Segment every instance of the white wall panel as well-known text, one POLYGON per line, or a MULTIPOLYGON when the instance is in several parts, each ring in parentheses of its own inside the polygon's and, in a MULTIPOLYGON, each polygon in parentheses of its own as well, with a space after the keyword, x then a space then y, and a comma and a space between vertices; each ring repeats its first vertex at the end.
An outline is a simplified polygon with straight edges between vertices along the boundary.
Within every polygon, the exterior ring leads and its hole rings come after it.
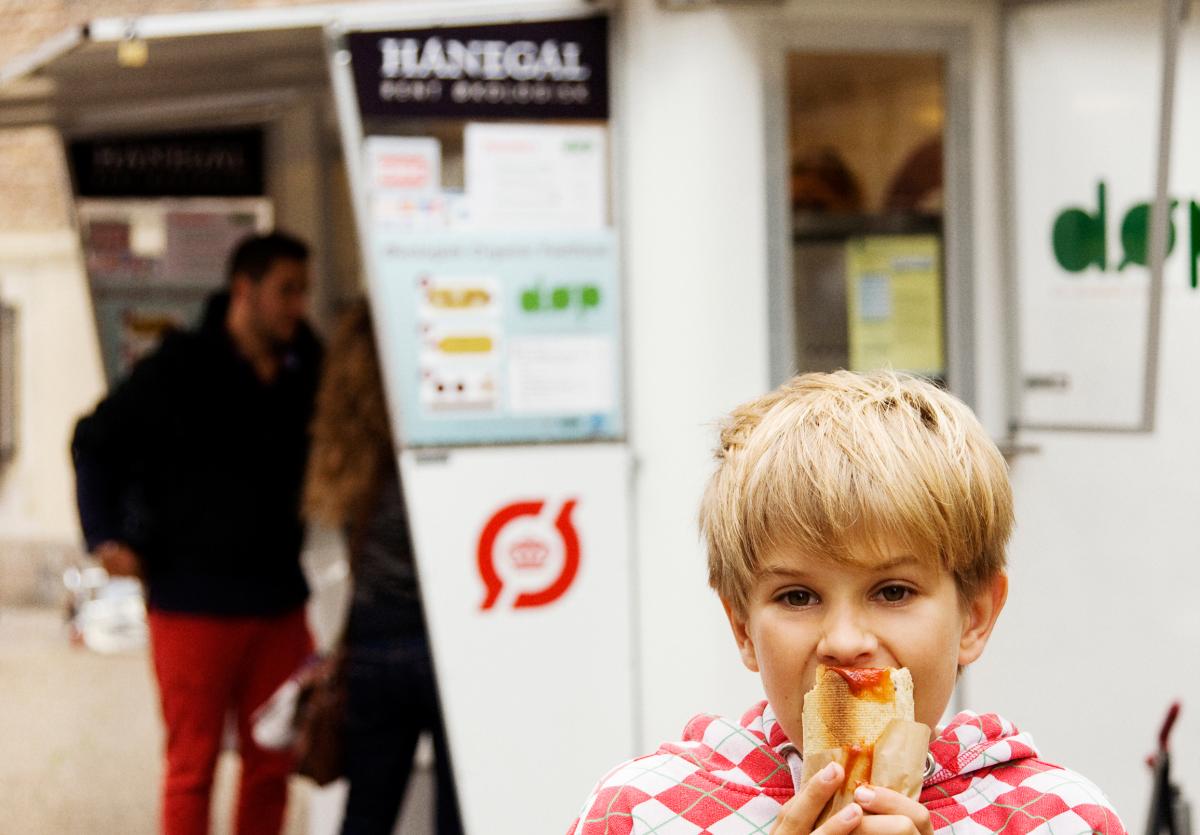
POLYGON ((602 770, 633 755, 633 676, 629 579, 629 454, 621 444, 592 444, 456 449, 434 458, 408 451, 401 458, 424 602, 465 827, 470 832, 502 835, 561 831, 570 823, 602 770))

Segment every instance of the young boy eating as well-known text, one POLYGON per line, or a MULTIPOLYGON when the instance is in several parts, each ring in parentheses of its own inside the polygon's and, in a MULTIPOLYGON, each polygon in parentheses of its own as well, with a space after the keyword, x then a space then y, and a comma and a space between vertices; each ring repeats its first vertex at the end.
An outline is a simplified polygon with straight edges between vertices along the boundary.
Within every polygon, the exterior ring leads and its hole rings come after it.
POLYGON ((1083 777, 1041 760, 1031 737, 997 715, 962 712, 939 728, 960 671, 980 657, 1006 600, 1005 548, 1013 523, 1011 490, 1004 460, 968 407, 922 379, 892 372, 859 373, 806 374, 735 410, 725 424, 699 519, 707 544, 710 583, 721 598, 744 665, 760 675, 767 698, 736 722, 706 714, 689 721, 681 740, 611 770, 595 788, 569 832, 578 835, 769 833, 773 835, 981 835, 988 832, 1009 835, 1124 835, 1122 824, 1101 791, 1083 777), (814 685, 819 665, 844 669, 907 668, 912 677, 914 719, 934 729, 918 800, 867 782, 855 788, 852 802, 816 827, 821 811, 842 786, 846 769, 836 760, 802 783, 803 698, 814 685))

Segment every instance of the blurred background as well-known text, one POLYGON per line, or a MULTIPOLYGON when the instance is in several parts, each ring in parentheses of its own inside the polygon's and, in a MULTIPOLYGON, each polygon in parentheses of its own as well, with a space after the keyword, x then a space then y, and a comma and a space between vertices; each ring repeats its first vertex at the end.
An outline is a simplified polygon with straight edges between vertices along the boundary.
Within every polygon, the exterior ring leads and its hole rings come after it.
MULTIPOLYGON (((1200 579, 1198 540, 1200 281, 1200 19, 1176 0, 515 0, 320 4, 202 0, 0 0, 0 510, 0 807, 15 830, 45 832, 153 832, 162 739, 142 628, 125 592, 95 577, 81 541, 68 448, 73 424, 171 328, 192 323, 238 237, 279 226, 313 245, 312 323, 324 333, 349 300, 370 293, 465 820, 478 833, 562 831, 603 769, 672 737, 698 711, 738 715, 761 696, 757 679, 742 669, 705 571, 695 520, 720 416, 798 371, 895 367, 931 376, 970 403, 1009 459, 1017 502, 1010 602, 985 657, 965 675, 954 706, 1001 713, 1032 733, 1048 759, 1080 770, 1104 789, 1132 831, 1143 825, 1150 797, 1149 755, 1169 704, 1182 699, 1173 766, 1185 790, 1200 787, 1200 612, 1189 592, 1200 579), (467 53, 470 42, 532 45, 510 64, 467 53), (1154 269, 1154 201, 1168 206, 1165 264, 1154 269), (80 611, 104 597, 88 634, 80 611), (514 524, 504 510, 537 504, 514 524)), ((345 611, 344 545, 334 530, 312 529, 305 554, 313 629, 328 646, 345 611)), ((340 790, 295 780, 288 832, 334 832, 340 790)), ((429 831, 428 753, 423 751, 400 831, 429 831)), ((229 792, 233 761, 223 761, 218 792, 229 792)))

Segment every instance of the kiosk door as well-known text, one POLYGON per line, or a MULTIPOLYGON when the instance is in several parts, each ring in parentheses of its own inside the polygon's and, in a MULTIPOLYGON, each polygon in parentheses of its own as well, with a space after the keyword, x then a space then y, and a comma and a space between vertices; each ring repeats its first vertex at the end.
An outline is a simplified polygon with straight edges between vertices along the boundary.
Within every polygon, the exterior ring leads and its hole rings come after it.
MULTIPOLYGON (((1192 153, 1200 126, 1195 94, 1200 78, 1200 26, 1180 20, 1181 3, 1092 1, 1013 5, 1006 23, 1009 214, 1016 381, 1014 419, 1022 444, 1039 452, 1017 458, 1012 468, 1018 523, 1010 550, 1011 593, 1006 613, 982 662, 972 669, 970 692, 1032 729, 1050 757, 1086 766, 1088 776, 1106 789, 1126 823, 1142 820, 1151 782, 1144 764, 1170 700, 1200 698, 1200 676, 1195 665, 1176 662, 1200 653, 1200 638, 1189 593, 1200 579, 1195 558, 1195 464, 1200 455, 1195 425, 1200 413, 1193 363, 1200 349, 1200 294, 1195 277, 1200 162, 1192 153), (1162 239, 1170 249, 1156 300, 1152 212, 1157 193, 1166 198, 1171 223, 1162 239), (1150 675, 1130 677, 1105 673, 1129 665, 1150 675), (1171 91, 1171 71, 1178 73, 1174 105, 1161 110, 1171 91), (1178 63, 1169 52, 1179 37, 1178 63)), ((1183 765, 1182 784, 1197 785, 1200 773, 1183 765)))

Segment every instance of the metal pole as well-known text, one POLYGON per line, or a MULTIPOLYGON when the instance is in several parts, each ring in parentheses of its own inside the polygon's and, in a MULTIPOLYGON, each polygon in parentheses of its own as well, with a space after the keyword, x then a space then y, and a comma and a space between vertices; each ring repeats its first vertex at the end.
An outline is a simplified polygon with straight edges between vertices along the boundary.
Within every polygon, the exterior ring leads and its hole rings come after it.
POLYGON ((1163 0, 1162 52, 1162 73, 1158 153, 1155 174, 1156 191, 1150 218, 1150 281, 1148 301, 1147 328, 1143 398, 1143 430, 1150 433, 1155 429, 1160 357, 1163 281, 1168 239, 1169 209, 1168 185, 1172 144, 1173 114, 1180 34, 1189 4, 1188 0, 1163 0))
POLYGON ((1010 22, 1008 8, 1002 7, 999 14, 1000 61, 994 89, 998 99, 998 152, 1000 172, 996 185, 1000 206, 1000 272, 1003 280, 1004 312, 1004 351, 1007 367, 1006 383, 1007 443, 1015 448, 1018 430, 1024 424, 1022 411, 1024 384, 1022 369, 1020 295, 1017 273, 1016 210, 1015 186, 1017 173, 1015 158, 1012 97, 1013 71, 1010 44, 1010 22))

